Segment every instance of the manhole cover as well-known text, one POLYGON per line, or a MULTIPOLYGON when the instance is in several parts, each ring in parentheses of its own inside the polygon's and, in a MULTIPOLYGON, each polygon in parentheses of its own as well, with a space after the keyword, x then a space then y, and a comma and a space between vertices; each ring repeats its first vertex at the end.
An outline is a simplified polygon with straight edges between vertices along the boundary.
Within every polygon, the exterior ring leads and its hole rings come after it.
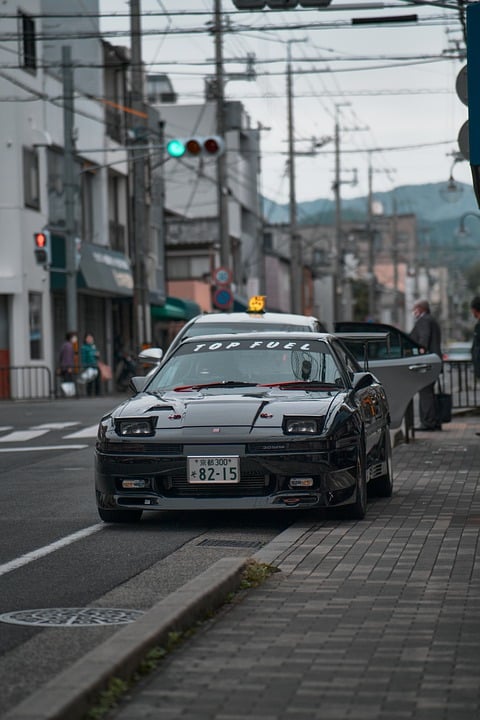
POLYGON ((199 546, 220 547, 230 547, 253 548, 261 546, 261 543, 258 541, 252 541, 232 539, 205 539, 198 543, 199 546))
POLYGON ((77 627, 101 625, 127 624, 133 622, 143 615, 143 611, 106 608, 50 608, 46 609, 32 609, 0 614, 0 622, 22 625, 52 627, 63 627, 68 626, 77 627))

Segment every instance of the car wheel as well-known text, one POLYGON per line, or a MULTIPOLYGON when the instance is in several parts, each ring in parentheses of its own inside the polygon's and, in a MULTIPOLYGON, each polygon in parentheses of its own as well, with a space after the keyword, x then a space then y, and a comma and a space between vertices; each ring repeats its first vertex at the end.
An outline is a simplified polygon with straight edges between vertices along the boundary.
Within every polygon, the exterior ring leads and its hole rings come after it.
POLYGON ((393 476, 392 453, 390 434, 387 428, 385 432, 383 454, 382 460, 385 464, 385 473, 381 476, 372 481, 372 490, 374 494, 380 497, 391 497, 393 490, 393 476))
POLYGON ((134 523, 140 521, 142 514, 142 510, 123 510, 111 509, 97 508, 99 516, 104 522, 111 523, 134 523))
POLYGON ((361 520, 365 517, 367 509, 367 490, 366 473, 365 450, 363 443, 361 444, 358 451, 356 474, 356 497, 354 503, 344 508, 346 517, 350 519, 361 520))

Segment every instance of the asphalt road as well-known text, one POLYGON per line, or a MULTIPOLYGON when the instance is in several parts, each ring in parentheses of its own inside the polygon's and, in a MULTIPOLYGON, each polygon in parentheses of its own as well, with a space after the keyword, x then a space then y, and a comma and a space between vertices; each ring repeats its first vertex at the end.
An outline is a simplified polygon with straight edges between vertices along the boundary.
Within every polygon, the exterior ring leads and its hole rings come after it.
POLYGON ((10 624, 0 617, 0 714, 14 706, 83 654, 110 636, 119 626, 108 624, 108 612, 93 626, 66 625, 64 616, 59 619, 59 610, 65 608, 87 608, 145 610, 223 557, 249 555, 298 519, 297 513, 147 513, 140 524, 133 526, 112 526, 101 523, 96 512, 93 485, 93 451, 97 420, 118 402, 118 398, 95 398, 66 401, 0 404, 0 505, 2 509, 2 529, 0 547, 0 614, 27 610, 46 611, 32 614, 29 625, 10 624), (59 627, 50 624, 59 620, 59 627))

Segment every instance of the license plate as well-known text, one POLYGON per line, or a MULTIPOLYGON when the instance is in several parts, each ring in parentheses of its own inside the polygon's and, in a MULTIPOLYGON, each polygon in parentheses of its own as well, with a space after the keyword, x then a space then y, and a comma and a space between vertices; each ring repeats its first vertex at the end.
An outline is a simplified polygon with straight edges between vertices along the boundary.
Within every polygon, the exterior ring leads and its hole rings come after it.
POLYGON ((235 456, 219 457, 221 456, 201 456, 199 457, 188 457, 187 464, 188 482, 192 484, 232 484, 240 482, 239 458, 235 456))

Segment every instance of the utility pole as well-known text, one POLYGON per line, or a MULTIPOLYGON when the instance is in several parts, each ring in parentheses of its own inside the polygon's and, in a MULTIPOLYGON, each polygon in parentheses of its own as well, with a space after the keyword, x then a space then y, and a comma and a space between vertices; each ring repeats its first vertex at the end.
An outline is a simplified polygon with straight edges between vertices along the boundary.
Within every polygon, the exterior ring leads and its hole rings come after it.
POLYGON ((372 203, 373 199, 372 190, 372 178, 373 172, 372 167, 371 154, 369 151, 368 158, 368 197, 367 220, 368 261, 368 310, 369 316, 372 320, 376 318, 375 297, 375 292, 376 282, 374 266, 374 234, 372 218, 372 203))
POLYGON ((75 213, 74 209, 75 195, 74 133, 74 99, 73 70, 70 46, 62 46, 63 98, 64 146, 64 177, 65 219, 65 245, 66 267, 66 318, 68 331, 77 331, 78 314, 77 307, 77 271, 75 233, 75 213))
POLYGON ((288 41, 287 83, 288 125, 289 191, 290 233, 291 291, 291 304, 293 313, 302 314, 303 310, 303 265, 301 241, 297 233, 297 211, 296 202, 295 169, 294 128, 293 105, 293 82, 292 78, 291 55, 291 41, 288 41))
POLYGON ((397 232, 398 221, 396 192, 394 187, 392 194, 393 205, 392 239, 392 252, 393 274, 394 296, 393 313, 392 321, 393 319, 394 324, 398 324, 399 320, 399 310, 398 306, 399 294, 398 261, 397 232))
POLYGON ((340 128, 339 123, 338 104, 336 110, 334 134, 335 150, 335 178, 333 187, 334 191, 335 209, 335 244, 333 270, 334 315, 334 320, 343 320, 342 308, 343 290, 342 284, 343 280, 342 263, 343 265, 343 248, 341 218, 341 199, 340 188, 341 182, 340 171, 340 128))
POLYGON ((132 150, 133 170, 133 188, 132 209, 133 213, 132 234, 132 254, 134 266, 133 315, 133 330, 135 347, 138 351, 151 340, 150 305, 146 280, 145 259, 146 220, 145 203, 146 192, 145 183, 145 148, 135 148, 135 144, 144 145, 147 118, 144 102, 141 42, 140 0, 130 0, 131 42, 132 63, 131 68, 132 94, 132 109, 135 111, 133 125, 135 139, 132 150))
MULTIPOLYGON (((220 254, 221 266, 231 270, 231 254, 228 215, 228 184, 226 158, 226 153, 221 153, 217 159, 217 197, 219 232, 220 254)), ((216 95, 216 123, 217 133, 226 143, 225 101, 224 94, 223 49, 223 34, 221 0, 215 0, 214 30, 215 38, 216 95)))

